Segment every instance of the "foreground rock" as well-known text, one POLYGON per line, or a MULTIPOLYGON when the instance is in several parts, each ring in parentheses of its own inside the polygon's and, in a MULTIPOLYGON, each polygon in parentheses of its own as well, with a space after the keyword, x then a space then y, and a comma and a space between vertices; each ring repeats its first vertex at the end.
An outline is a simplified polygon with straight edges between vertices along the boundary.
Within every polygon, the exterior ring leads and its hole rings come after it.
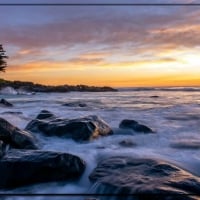
POLYGON ((12 150, 7 153, 0 161, 0 188, 12 188, 29 184, 46 182, 55 181, 67 181, 76 180, 80 178, 83 173, 85 168, 85 164, 83 160, 76 156, 70 154, 45 151, 33 150, 12 150))
MULTIPOLYGON (((42 119, 39 117, 40 119, 37 118, 33 120, 27 125, 26 130, 33 132, 40 132, 47 136, 57 136, 61 137, 70 138, 76 141, 87 141, 103 136, 109 135, 113 133, 111 129, 105 121, 104 122, 101 118, 91 115, 93 116, 82 117, 84 118, 70 119, 72 120, 66 119, 62 119, 53 117, 42 119)), ((38 115, 41 116, 41 113, 38 115)))
POLYGON ((150 133, 154 133, 154 131, 148 127, 144 125, 140 124, 136 121, 134 120, 133 120, 126 119, 122 120, 119 126, 119 128, 126 129, 131 129, 135 131, 136 132, 150 133))
POLYGON ((0 118, 0 140, 1 140, 6 143, 11 145, 12 147, 22 149, 37 149, 37 146, 36 146, 34 137, 31 134, 26 131, 21 130, 18 128, 9 123, 9 122, 2 118, 0 118))
POLYGON ((0 105, 2 105, 8 107, 13 107, 13 104, 4 99, 1 99, 0 101, 0 105))
MULTIPOLYGON (((96 182, 96 189, 93 193, 111 194, 120 195, 118 194, 124 195, 124 200, 126 195, 134 195, 137 199, 144 200, 156 200, 160 199, 165 200, 170 200, 174 199, 178 200, 187 199, 187 200, 198 199, 189 195, 200 195, 200 178, 197 177, 169 163, 157 160, 149 159, 140 159, 128 157, 112 157, 106 159, 99 163, 89 177, 92 182, 96 182)), ((120 199, 120 196, 115 196, 115 199, 120 199)))

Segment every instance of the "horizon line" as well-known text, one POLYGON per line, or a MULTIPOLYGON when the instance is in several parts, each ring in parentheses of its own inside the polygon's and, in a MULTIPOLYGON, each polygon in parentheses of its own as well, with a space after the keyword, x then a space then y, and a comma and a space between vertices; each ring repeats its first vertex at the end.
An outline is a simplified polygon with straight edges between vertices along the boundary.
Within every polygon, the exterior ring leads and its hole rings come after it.
POLYGON ((147 86, 149 85, 140 86, 142 85, 138 86, 118 86, 104 85, 100 86, 102 85, 85 84, 81 83, 73 84, 63 83, 65 84, 58 84, 54 85, 41 83, 32 81, 18 80, 9 80, 2 78, 0 78, 0 82, 1 84, 1 80, 6 81, 15 82, 13 81, 26 82, 30 82, 34 84, 37 84, 47 86, 65 86, 63 85, 72 86, 80 86, 80 85, 92 87, 109 87, 117 89, 120 88, 161 88, 178 87, 200 87, 200 85, 153 85, 147 86))

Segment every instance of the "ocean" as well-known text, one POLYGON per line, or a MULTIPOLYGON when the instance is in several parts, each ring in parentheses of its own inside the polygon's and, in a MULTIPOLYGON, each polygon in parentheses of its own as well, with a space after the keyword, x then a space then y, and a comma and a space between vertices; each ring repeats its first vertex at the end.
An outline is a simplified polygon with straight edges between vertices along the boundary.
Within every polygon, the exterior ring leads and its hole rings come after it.
MULTIPOLYGON (((55 137, 46 137, 40 134, 35 134, 40 142, 43 150, 57 151, 71 153, 80 157, 86 161, 86 169, 84 174, 78 182, 46 183, 23 187, 11 190, 1 190, 0 193, 35 194, 87 194, 95 191, 87 177, 96 166, 99 160, 110 155, 127 155, 135 157, 150 158, 159 158, 170 162, 200 177, 200 88, 196 87, 184 88, 186 87, 177 87, 175 88, 133 88, 121 89, 117 92, 80 92, 58 93, 36 93, 35 95, 27 94, 17 94, 12 91, 6 94, 0 94, 0 99, 3 98, 14 104, 14 107, 0 107, 0 116, 19 128, 24 129, 29 122, 36 117, 41 110, 47 110, 53 113, 58 117, 71 119, 91 115, 97 115, 106 121, 111 127, 115 134, 113 135, 99 138, 90 142, 78 143, 70 139, 66 139, 55 137), (119 129, 119 124, 124 119, 132 119, 153 129, 157 133, 153 134, 145 134, 137 133, 131 130, 125 130, 119 129), (135 145, 126 147, 119 145, 122 140, 132 141, 135 145), (63 106, 64 103, 75 103, 71 106, 63 106), (78 103, 85 103, 86 107, 79 107, 78 103)), ((83 199, 81 196, 49 197, 42 195, 35 197, 30 197, 36 199, 83 199)), ((9 196, 6 200, 18 199, 22 200, 28 198, 21 196, 17 197, 9 196)))

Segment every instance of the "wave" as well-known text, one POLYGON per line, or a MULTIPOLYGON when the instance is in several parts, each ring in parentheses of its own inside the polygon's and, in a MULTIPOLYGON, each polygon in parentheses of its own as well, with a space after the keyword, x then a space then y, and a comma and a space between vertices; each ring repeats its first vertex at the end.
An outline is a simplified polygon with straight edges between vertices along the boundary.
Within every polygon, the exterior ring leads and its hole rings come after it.
POLYGON ((21 89, 17 89, 19 90, 12 88, 14 87, 6 87, 0 90, 0 94, 9 95, 31 95, 35 93, 32 92, 28 92, 21 89))

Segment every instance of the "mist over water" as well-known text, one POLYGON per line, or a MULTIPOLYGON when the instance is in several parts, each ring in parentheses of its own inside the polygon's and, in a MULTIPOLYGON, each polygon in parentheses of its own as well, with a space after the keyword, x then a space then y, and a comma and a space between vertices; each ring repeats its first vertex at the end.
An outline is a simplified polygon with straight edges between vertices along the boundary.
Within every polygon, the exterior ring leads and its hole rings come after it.
MULTIPOLYGON (((57 151, 71 153, 79 156, 86 161, 87 165, 86 171, 80 180, 72 183, 66 182, 37 184, 30 186, 18 188, 14 190, 5 191, 1 190, 0 193, 27 193, 34 194, 38 193, 43 194, 47 193, 62 194, 72 194, 91 193, 92 189, 92 185, 87 177, 96 166, 99 160, 110 155, 127 155, 135 157, 150 158, 158 158, 169 161, 191 172, 196 175, 200 176, 200 101, 200 88, 192 88, 188 89, 182 88, 156 89, 121 90, 118 92, 97 92, 99 93, 85 92, 55 93, 38 93, 34 95, 1 94, 0 98, 4 98, 15 105, 13 108, 0 107, 0 117, 7 119, 8 121, 22 129, 33 119, 34 119, 41 110, 47 110, 53 113, 58 117, 71 119, 91 115, 97 115, 104 119, 112 128, 116 134, 115 135, 103 137, 93 141, 84 143, 78 143, 69 139, 65 139, 56 137, 46 137, 39 134, 35 134, 38 139, 43 150, 57 151), (132 119, 146 125, 154 130, 157 134, 139 134, 131 130, 123 130, 118 128, 120 122, 124 119, 132 119), (119 145, 122 140, 132 141, 135 145, 126 147, 119 145), (71 102, 75 102, 74 106, 63 106, 62 104, 71 102), (84 103, 88 106, 82 107, 76 106, 79 103, 84 103)), ((54 197, 54 199, 83 199, 82 197, 54 197)), ((32 199, 52 199, 50 197, 40 196, 32 199)), ((16 197, 8 197, 6 200, 16 199, 16 197)), ((27 199, 27 197, 18 197, 20 200, 27 199)))

